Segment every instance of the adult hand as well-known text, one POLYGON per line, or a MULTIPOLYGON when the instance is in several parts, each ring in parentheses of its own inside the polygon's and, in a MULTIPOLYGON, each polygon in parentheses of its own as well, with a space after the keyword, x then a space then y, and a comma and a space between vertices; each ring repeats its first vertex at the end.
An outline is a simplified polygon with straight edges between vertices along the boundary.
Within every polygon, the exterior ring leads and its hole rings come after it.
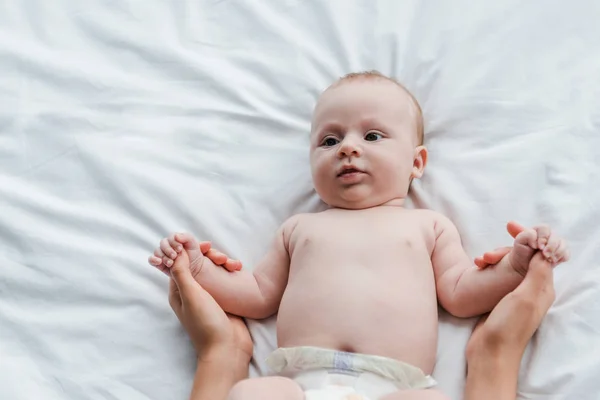
POLYGON ((182 251, 177 258, 173 266, 170 270, 171 274, 169 293, 169 302, 177 317, 188 333, 197 353, 199 361, 221 356, 226 353, 238 356, 241 367, 247 371, 248 364, 251 358, 253 345, 248 329, 240 318, 226 314, 211 296, 194 280, 189 267, 189 259, 187 251, 182 251))
POLYGON ((471 353, 477 349, 484 348, 489 351, 511 351, 522 355, 528 342, 541 323, 543 318, 555 299, 552 264, 543 257, 542 253, 538 251, 532 259, 527 273, 523 281, 517 288, 502 299, 488 316, 483 317, 476 326, 467 346, 467 351, 471 353))
POLYGON ((468 372, 465 390, 465 399, 515 399, 518 374, 521 360, 527 344, 540 325, 555 298, 552 264, 545 259, 539 250, 532 259, 525 277, 519 286, 500 301, 487 317, 482 317, 476 326, 467 345, 466 353, 468 366, 468 372))

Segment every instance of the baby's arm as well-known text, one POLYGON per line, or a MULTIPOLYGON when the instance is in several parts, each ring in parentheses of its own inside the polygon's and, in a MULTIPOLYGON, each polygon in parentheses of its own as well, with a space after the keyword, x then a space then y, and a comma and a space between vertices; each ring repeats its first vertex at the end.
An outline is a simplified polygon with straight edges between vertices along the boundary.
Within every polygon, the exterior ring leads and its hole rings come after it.
POLYGON ((491 311, 500 300, 508 293, 516 288, 523 278, 510 264, 508 255, 502 258, 500 262, 494 266, 484 269, 478 269, 463 249, 458 231, 452 222, 447 218, 440 215, 436 221, 435 227, 436 241, 432 256, 432 261, 436 282, 436 288, 439 302, 448 312, 458 317, 471 317, 491 311))
POLYGON ((289 237, 296 224, 299 217, 295 216, 286 221, 278 230, 270 249, 253 271, 245 270, 230 272, 223 268, 214 264, 208 257, 204 258, 202 267, 195 278, 207 292, 211 294, 216 301, 226 312, 244 317, 255 319, 261 319, 269 317, 277 311, 288 280, 290 261, 288 250, 289 237))

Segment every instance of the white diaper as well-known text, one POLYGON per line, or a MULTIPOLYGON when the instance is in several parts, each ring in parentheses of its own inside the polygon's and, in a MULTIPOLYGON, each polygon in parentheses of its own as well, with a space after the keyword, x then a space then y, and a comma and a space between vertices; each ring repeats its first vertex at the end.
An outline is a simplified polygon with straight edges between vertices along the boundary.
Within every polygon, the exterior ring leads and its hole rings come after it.
POLYGON ((420 369, 409 364, 384 357, 325 349, 314 347, 296 347, 292 348, 280 348, 273 352, 267 360, 267 365, 277 374, 291 378, 300 385, 305 392, 306 400, 375 400, 382 396, 399 390, 410 389, 424 389, 432 387, 437 384, 433 378, 424 374, 420 369))

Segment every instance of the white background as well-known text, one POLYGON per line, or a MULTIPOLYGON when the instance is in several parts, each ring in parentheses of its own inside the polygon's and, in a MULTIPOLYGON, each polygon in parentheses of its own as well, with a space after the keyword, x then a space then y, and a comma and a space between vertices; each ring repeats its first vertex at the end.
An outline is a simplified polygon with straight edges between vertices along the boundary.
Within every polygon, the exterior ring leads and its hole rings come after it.
MULTIPOLYGON (((599 171, 600 87, 600 4, 594 1, 369 1, 152 0, 82 1, 1 0, 0 5, 0 399, 185 399, 195 370, 193 350, 167 303, 167 278, 146 264, 146 258, 161 238, 173 230, 188 230, 251 267, 260 258, 279 224, 295 212, 317 210, 321 204, 312 189, 308 165, 309 118, 317 95, 336 78, 351 71, 375 68, 402 81, 417 96, 424 110, 430 162, 423 179, 415 183, 411 205, 444 211, 457 225, 470 255, 511 243, 503 225, 512 218, 528 225, 546 221, 571 242, 573 259, 556 270, 557 300, 524 358, 519 385, 520 399, 600 399, 600 292, 599 171)), ((473 320, 456 320, 443 315, 436 375, 442 389, 459 400, 464 378, 464 348, 473 320)), ((273 320, 251 324, 256 345, 255 375, 274 343, 273 320)))

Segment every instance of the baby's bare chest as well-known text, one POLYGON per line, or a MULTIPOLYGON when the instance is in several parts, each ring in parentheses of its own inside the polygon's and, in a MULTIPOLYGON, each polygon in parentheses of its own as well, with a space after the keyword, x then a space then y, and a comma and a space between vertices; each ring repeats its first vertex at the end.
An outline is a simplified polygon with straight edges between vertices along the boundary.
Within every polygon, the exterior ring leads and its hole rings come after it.
POLYGON ((409 213, 396 213, 349 211, 317 214, 299 225, 291 238, 290 251, 292 260, 314 263, 326 262, 329 264, 366 264, 383 263, 387 264, 416 259, 429 260, 434 241, 427 221, 409 213))

